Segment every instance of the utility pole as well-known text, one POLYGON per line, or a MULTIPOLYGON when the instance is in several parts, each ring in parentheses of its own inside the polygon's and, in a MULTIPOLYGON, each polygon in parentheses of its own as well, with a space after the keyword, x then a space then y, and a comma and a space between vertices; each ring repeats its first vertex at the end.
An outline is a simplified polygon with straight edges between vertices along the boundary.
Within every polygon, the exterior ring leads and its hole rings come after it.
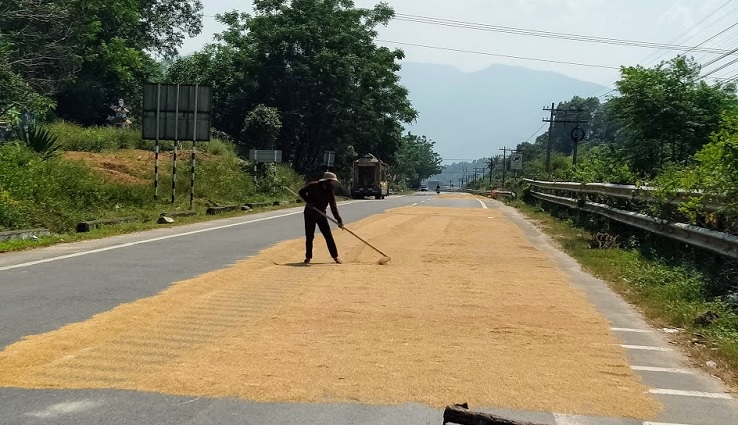
POLYGON ((489 172, 490 170, 489 177, 489 183, 491 187, 492 185, 492 181, 494 165, 494 157, 490 157, 489 160, 489 172))
POLYGON ((503 153, 503 166, 502 185, 503 189, 505 184, 505 179, 507 167, 507 155, 506 157, 508 150, 511 154, 514 153, 520 153, 517 149, 502 147, 504 148, 500 149, 503 153))
POLYGON ((577 126, 572 133, 572 139, 575 143, 574 150, 574 156, 573 161, 576 166, 576 151, 579 143, 583 138, 574 141, 574 133, 577 129, 581 130, 578 126, 580 124, 588 124, 589 120, 579 120, 578 117, 574 120, 564 119, 555 119, 555 112, 566 112, 564 113, 574 112, 579 113, 583 111, 578 109, 572 110, 556 109, 555 104, 553 102, 551 108, 544 108, 543 111, 550 111, 550 119, 543 118, 543 121, 549 123, 549 124, 546 159, 546 172, 550 173, 550 167, 552 147, 552 131, 555 124, 577 124, 577 126))
POLYGON ((485 168, 483 168, 475 167, 474 170, 475 177, 475 181, 479 180, 478 179, 477 174, 478 176, 478 172, 482 177, 482 179, 484 178, 484 174, 485 168))
MULTIPOLYGON (((552 138, 552 132, 554 120, 555 104, 556 103, 552 103, 550 110, 550 116, 548 134, 547 146, 546 161, 546 172, 548 173, 550 172, 550 168, 551 152, 552 146, 551 142, 552 138)), ((544 107, 544 112, 546 109, 544 107)))
POLYGON ((505 147, 499 150, 503 150, 503 161, 502 182, 502 189, 504 189, 505 185, 506 170, 507 168, 506 155, 508 150, 512 150, 505 147))

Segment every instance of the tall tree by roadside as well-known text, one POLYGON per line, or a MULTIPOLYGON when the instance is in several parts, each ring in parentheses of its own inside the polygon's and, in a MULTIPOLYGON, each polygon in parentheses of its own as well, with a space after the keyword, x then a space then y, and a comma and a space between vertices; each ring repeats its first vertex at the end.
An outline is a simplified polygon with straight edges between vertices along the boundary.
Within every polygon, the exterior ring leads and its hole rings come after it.
POLYGON ((161 75, 161 69, 151 55, 166 57, 175 55, 185 36, 195 36, 201 31, 202 5, 200 0, 152 0, 130 1, 76 0, 63 0, 67 10, 75 19, 74 24, 83 41, 75 45, 77 54, 81 57, 80 68, 72 84, 67 85, 56 95, 58 116, 85 124, 98 124, 104 121, 108 106, 121 96, 130 106, 140 104, 142 82, 154 80, 161 75))
MULTIPOLYGON (((215 108, 224 112, 215 116, 215 126, 236 138, 241 135, 242 125, 247 114, 261 103, 278 109, 283 125, 275 144, 300 172, 311 172, 319 167, 324 149, 342 152, 372 153, 384 160, 391 158, 400 146, 404 123, 409 123, 417 117, 409 102, 407 90, 399 84, 399 60, 403 58, 403 52, 375 46, 376 26, 387 24, 395 12, 383 2, 372 9, 356 8, 351 0, 255 0, 253 16, 231 12, 218 17, 229 28, 218 36, 219 44, 183 60, 203 67, 209 83, 226 93, 214 97, 215 108)), ((176 81, 191 73, 183 66, 175 64, 170 74, 176 81)))
POLYGON ((53 105, 50 99, 67 83, 74 77, 79 68, 81 61, 77 46, 81 41, 79 31, 65 1, 25 0, 3 0, 0 4, 0 116, 4 115, 12 109, 43 112, 53 105))
POLYGON ((423 179, 439 174, 443 171, 442 162, 442 158, 434 150, 434 142, 426 137, 409 133, 402 138, 399 149, 396 154, 392 167, 392 174, 397 175, 399 181, 406 181, 410 187, 418 187, 423 179))
POLYGON ((701 68, 695 61, 681 56, 650 69, 639 66, 622 68, 622 79, 616 83, 621 96, 612 100, 612 113, 622 126, 625 141, 623 153, 632 170, 644 176, 653 177, 668 163, 687 164, 701 148, 710 141, 710 135, 720 129, 722 113, 738 104, 733 84, 718 84, 710 85, 700 79, 701 68))

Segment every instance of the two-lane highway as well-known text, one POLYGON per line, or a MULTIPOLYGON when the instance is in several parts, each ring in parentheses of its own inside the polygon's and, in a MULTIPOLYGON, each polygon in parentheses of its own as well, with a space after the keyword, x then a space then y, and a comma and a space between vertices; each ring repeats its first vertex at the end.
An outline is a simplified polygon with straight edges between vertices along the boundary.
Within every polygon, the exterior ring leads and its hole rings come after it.
POLYGON ((441 407, 446 403, 470 401, 473 407, 515 419, 549 425, 732 425, 738 422, 738 408, 721 383, 695 369, 602 282, 582 272, 575 262, 552 247, 544 236, 512 210, 496 202, 459 194, 416 194, 382 200, 349 201, 339 207, 347 225, 394 257, 388 266, 377 266, 375 253, 345 232, 336 234, 345 265, 332 264, 319 235, 316 239, 316 261, 307 267, 302 264, 302 208, 265 213, 0 256, 0 414, 0 424, 295 424, 299 423, 416 424, 441 423, 441 407))

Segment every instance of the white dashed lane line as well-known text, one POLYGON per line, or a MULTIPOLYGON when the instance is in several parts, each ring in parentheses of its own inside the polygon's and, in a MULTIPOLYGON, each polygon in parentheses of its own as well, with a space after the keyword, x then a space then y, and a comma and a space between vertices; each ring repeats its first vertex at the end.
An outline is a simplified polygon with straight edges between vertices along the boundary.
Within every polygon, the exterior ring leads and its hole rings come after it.
POLYGON ((685 424, 668 423, 654 422, 643 422, 643 425, 687 425, 685 424))
POLYGON ((670 395, 688 397, 708 398, 717 399, 723 399, 732 400, 733 398, 730 394, 724 393, 714 393, 695 391, 690 391, 667 389, 650 389, 648 393, 659 395, 670 395))
POLYGON ((626 328, 622 328, 614 327, 610 329, 615 332, 636 333, 649 333, 653 332, 650 330, 642 329, 626 328))
POLYGON ((622 348, 633 350, 651 351, 660 352, 672 352, 673 350, 674 349, 662 347, 649 346, 633 345, 621 345, 622 348))
POLYGON ((590 422, 586 418, 578 416, 565 414, 561 414, 555 413, 554 417, 556 425, 590 425, 590 422))
POLYGON ((694 374, 694 372, 685 369, 675 368, 654 367, 646 366, 631 366, 631 369, 636 371, 657 372, 669 373, 678 374, 694 374))
POLYGON ((714 398, 719 398, 725 400, 733 400, 733 396, 729 394, 723 393, 709 393, 702 391, 694 391, 672 390, 664 388, 651 388, 648 392, 652 394, 665 395, 672 395, 684 397, 714 398))

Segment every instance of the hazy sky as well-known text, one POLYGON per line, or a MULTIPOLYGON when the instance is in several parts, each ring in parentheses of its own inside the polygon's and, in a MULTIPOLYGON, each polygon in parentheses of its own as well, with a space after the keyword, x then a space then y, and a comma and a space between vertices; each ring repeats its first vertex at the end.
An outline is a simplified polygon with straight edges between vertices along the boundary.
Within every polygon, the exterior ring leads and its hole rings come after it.
MULTIPOLYGON (((482 24, 613 39, 694 46, 704 42, 704 47, 738 49, 738 0, 387 0, 397 14, 421 16, 482 24)), ((389 47, 402 48, 406 54, 405 61, 451 65, 465 72, 477 71, 497 63, 557 72, 578 79, 596 83, 609 88, 597 93, 580 94, 584 96, 605 95, 619 77, 619 66, 640 64, 650 66, 675 57, 679 51, 663 50, 508 34, 394 20, 388 27, 380 29, 380 40, 486 53, 497 55, 510 55, 554 61, 576 62, 614 68, 586 67, 441 50, 378 42, 389 47)), ((475 157, 489 151, 487 144, 508 144, 526 140, 540 125, 541 105, 531 105, 530 128, 520 128, 516 138, 487 143, 477 140, 485 149, 468 146, 459 152, 458 140, 446 140, 438 134, 427 134, 437 142, 436 150, 447 158, 475 157)), ((205 7, 204 30, 202 35, 185 43, 181 53, 191 53, 212 40, 212 35, 223 30, 212 15, 226 11, 235 10, 252 13, 252 2, 245 0, 203 0, 205 7)), ((738 63, 712 75, 725 78, 738 74, 738 63)), ((718 55, 692 52, 699 63, 705 63, 718 55)), ((420 118, 413 128, 414 132, 424 134, 423 110, 419 110, 420 118)), ((378 0, 354 0, 358 7, 372 8, 378 0)), ((713 66, 719 66, 737 57, 737 55, 713 66)), ((542 126, 536 134, 546 130, 542 126)))
MULTIPOLYGON (((718 0, 389 0, 389 4, 399 13, 494 25, 554 32, 563 32, 591 36, 694 46, 738 22, 738 0, 718 0), (679 40, 673 40, 722 6, 723 8, 679 40)), ((522 56, 550 60, 576 62, 616 67, 640 63, 649 65, 674 56, 678 52, 593 43, 587 43, 438 26, 401 21, 394 21, 386 28, 381 29, 379 38, 384 40, 506 55, 522 56)), ((577 78, 611 86, 618 76, 617 70, 556 64, 386 44, 395 47, 401 47, 406 53, 406 60, 412 62, 450 64, 464 71, 480 70, 494 63, 517 65, 535 69, 555 71, 577 78)), ((204 29, 202 36, 186 41, 181 53, 191 53, 212 40, 212 35, 223 28, 210 16, 229 10, 252 11, 252 2, 244 0, 203 0, 205 7, 204 29)), ((738 26, 704 44, 709 47, 738 48, 738 26)), ((354 0, 358 7, 372 7, 378 1, 366 0, 354 0)), ((738 64, 714 75, 732 75, 738 72, 738 64)), ((697 58, 703 62, 715 56, 696 54, 697 58)))

